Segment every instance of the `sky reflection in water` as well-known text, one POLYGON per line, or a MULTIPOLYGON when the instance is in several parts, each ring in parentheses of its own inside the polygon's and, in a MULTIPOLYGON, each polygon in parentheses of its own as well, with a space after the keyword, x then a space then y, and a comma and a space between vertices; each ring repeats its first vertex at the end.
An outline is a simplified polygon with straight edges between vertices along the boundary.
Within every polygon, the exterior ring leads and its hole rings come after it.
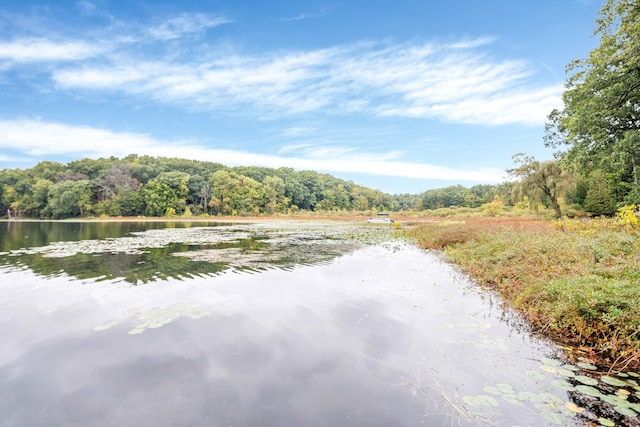
POLYGON ((417 425, 479 425, 486 419, 499 425, 541 425, 541 409, 530 402, 511 404, 499 399, 498 407, 469 405, 469 397, 485 395, 484 387, 504 383, 518 392, 549 393, 561 402, 568 400, 566 392, 550 386, 555 377, 539 369, 553 349, 503 321, 500 307, 491 303, 492 295, 476 290, 436 256, 400 242, 348 249, 318 264, 279 269, 253 270, 254 274, 234 274, 236 270, 179 280, 170 278, 136 287, 122 281, 75 280, 65 275, 45 276, 9 265, 0 269, 0 326, 6 351, 0 353, 0 426, 91 425, 167 425, 247 426, 316 425, 412 426, 417 425))

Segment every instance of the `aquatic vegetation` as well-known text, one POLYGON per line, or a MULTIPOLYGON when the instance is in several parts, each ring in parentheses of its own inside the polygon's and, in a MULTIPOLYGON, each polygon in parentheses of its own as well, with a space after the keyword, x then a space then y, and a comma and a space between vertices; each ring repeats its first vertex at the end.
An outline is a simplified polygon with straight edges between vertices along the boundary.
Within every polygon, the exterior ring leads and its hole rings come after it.
MULTIPOLYGON (((127 320, 133 324, 133 328, 129 330, 128 334, 132 335, 136 335, 144 332, 148 329, 154 329, 167 325, 180 318, 185 318, 198 319, 202 317, 209 316, 211 312, 201 310, 199 304, 190 304, 178 303, 172 305, 161 307, 156 307, 136 313, 133 317, 127 320)), ((116 320, 104 324, 93 327, 93 331, 99 332, 104 331, 121 324, 126 320, 116 320)))
POLYGON ((61 268, 65 273, 81 279, 111 280, 119 278, 134 285, 172 278, 178 279, 217 274, 227 270, 246 272, 272 268, 288 269, 300 265, 313 265, 327 262, 366 245, 382 245, 393 250, 400 250, 405 243, 400 235, 387 227, 371 227, 364 224, 314 221, 272 221, 261 223, 230 224, 211 226, 152 228, 132 231, 125 236, 74 240, 61 240, 42 245, 13 249, 0 258, 0 262, 27 267, 40 274, 47 275, 60 274, 61 268))
MULTIPOLYGON (((567 425, 570 419, 577 417, 581 419, 595 421, 602 426, 637 426, 640 422, 640 402, 637 398, 640 387, 634 379, 637 374, 630 372, 619 372, 615 375, 586 375, 590 370, 582 370, 579 366, 565 363, 557 359, 543 357, 538 371, 530 369, 523 372, 523 377, 535 381, 530 390, 517 390, 511 384, 501 383, 485 385, 482 389, 483 394, 462 396, 462 402, 475 407, 499 407, 503 402, 536 410, 540 418, 553 425, 567 425), (571 400, 561 397, 566 392, 571 400), (569 371, 573 375, 566 375, 569 371), (548 378, 549 373, 552 377, 548 378)), ((586 362, 580 362, 589 367, 586 362)))
POLYGON ((563 223, 562 227, 554 227, 551 222, 541 221, 506 219, 494 220, 469 218, 462 224, 425 223, 405 231, 427 249, 444 249, 447 258, 480 283, 498 290, 505 301, 520 312, 532 327, 567 347, 574 358, 585 355, 600 365, 626 370, 640 367, 640 298, 638 283, 640 266, 640 234, 635 229, 620 225, 619 220, 600 220, 563 223))

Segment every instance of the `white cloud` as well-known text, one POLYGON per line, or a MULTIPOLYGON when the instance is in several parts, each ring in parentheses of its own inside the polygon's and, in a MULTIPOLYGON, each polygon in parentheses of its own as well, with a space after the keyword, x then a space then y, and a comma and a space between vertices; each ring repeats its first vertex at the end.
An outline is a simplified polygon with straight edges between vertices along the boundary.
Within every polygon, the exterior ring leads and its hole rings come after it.
MULTIPOLYGON (((502 182, 504 173, 500 169, 457 169, 422 163, 406 162, 398 160, 399 152, 375 154, 359 152, 355 149, 339 150, 325 149, 321 156, 305 157, 282 156, 223 149, 213 149, 188 141, 174 141, 160 140, 144 134, 114 131, 83 126, 76 126, 30 119, 0 121, 0 148, 13 150, 35 158, 57 155, 72 155, 80 157, 101 157, 116 156, 121 157, 134 153, 143 155, 175 157, 218 162, 231 166, 240 165, 252 165, 276 168, 281 167, 290 167, 300 170, 313 170, 333 173, 338 172, 360 173, 382 176, 467 181, 502 182)), ((323 147, 316 147, 319 151, 323 147)))
MULTIPOLYGON (((143 58, 123 52, 105 57, 103 61, 82 62, 53 71, 53 80, 61 87, 79 90, 115 91, 150 98, 156 101, 207 110, 221 109, 256 116, 292 115, 313 112, 322 112, 329 115, 356 113, 383 116, 398 116, 490 125, 519 123, 527 125, 543 123, 549 111, 559 104, 562 87, 535 85, 530 65, 526 61, 493 58, 477 49, 490 43, 490 38, 483 37, 449 44, 417 43, 394 44, 369 42, 316 50, 292 52, 273 52, 260 56, 211 51, 211 57, 172 60, 156 57, 143 58)), ((206 24, 190 17, 190 25, 177 18, 170 30, 155 30, 160 38, 184 31, 195 31, 206 24)))
POLYGON ((40 62, 71 61, 76 61, 96 56, 103 50, 97 46, 81 41, 57 42, 46 39, 38 38, 25 38, 4 42, 0 41, 0 60, 6 60, 19 63, 40 62))

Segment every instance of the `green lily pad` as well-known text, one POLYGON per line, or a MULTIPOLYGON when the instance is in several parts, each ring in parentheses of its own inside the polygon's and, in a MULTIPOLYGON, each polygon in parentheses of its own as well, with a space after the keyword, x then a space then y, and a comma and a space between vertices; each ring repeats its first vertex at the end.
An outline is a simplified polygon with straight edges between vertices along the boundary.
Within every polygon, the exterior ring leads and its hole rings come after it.
POLYGON ((586 376, 579 375, 575 377, 576 380, 585 385, 592 386, 598 385, 598 381, 596 379, 586 376))
POLYGON ((577 366, 583 369, 588 370, 595 370, 599 369, 594 365, 590 363, 584 362, 579 362, 581 363, 577 363, 577 366))
POLYGON ((597 420, 598 424, 604 427, 615 427, 615 423, 612 421, 608 419, 602 418, 598 418, 597 420))
POLYGON ((463 401, 470 405, 475 406, 483 406, 498 407, 500 403, 495 399, 489 396, 485 395, 481 395, 477 396, 464 396, 463 401))
POLYGON ((489 394, 494 395, 500 395, 503 393, 495 386, 485 386, 481 389, 484 391, 489 394))
POLYGON ((562 376, 567 378, 571 378, 575 376, 575 373, 572 371, 567 369, 561 368, 562 369, 558 369, 558 374, 562 376))
POLYGON ((517 405, 523 405, 525 401, 521 399, 520 395, 514 394, 509 394, 511 393, 507 394, 503 394, 502 397, 504 400, 510 403, 517 405))
POLYGON ((551 424, 556 425, 566 425, 565 418, 561 415, 553 412, 547 411, 543 411, 539 413, 541 417, 551 424))
POLYGON ((612 386, 619 387, 623 387, 627 385, 627 383, 619 379, 610 376, 604 375, 599 379, 603 382, 612 386))
POLYGON ((543 380, 547 377, 544 374, 538 371, 534 370, 527 370, 522 374, 527 378, 528 378, 536 380, 543 380))
POLYGON ((534 408, 535 408, 541 412, 546 412, 552 410, 552 405, 545 403, 536 403, 534 404, 534 408))
POLYGON ((93 331, 102 331, 107 330, 114 326, 118 325, 121 322, 117 320, 104 324, 93 327, 93 331))
POLYGON ((630 408, 625 406, 614 406, 614 410, 620 414, 626 416, 632 417, 636 417, 638 414, 637 412, 630 408))
POLYGON ((562 390, 569 391, 575 391, 575 386, 567 381, 565 380, 553 380, 551 383, 553 386, 562 390))
POLYGON ((570 364, 566 364, 562 366, 562 368, 575 372, 581 371, 580 370, 580 368, 575 365, 570 364))
POLYGON ((586 385, 579 385, 575 387, 576 391, 577 391, 581 393, 595 397, 601 397, 602 393, 594 387, 586 385))
POLYGON ((600 399, 605 402, 610 404, 613 406, 621 406, 619 407, 626 406, 624 407, 629 406, 629 404, 627 400, 623 399, 616 395, 603 395, 600 399))
POLYGON ((516 391, 512 386, 507 384, 501 383, 502 384, 497 384, 496 386, 502 393, 509 394, 514 394, 517 392, 516 391))
POLYGON ((558 360, 545 357, 541 359, 541 362, 545 365, 554 366, 558 367, 562 365, 563 364, 559 361, 558 360))

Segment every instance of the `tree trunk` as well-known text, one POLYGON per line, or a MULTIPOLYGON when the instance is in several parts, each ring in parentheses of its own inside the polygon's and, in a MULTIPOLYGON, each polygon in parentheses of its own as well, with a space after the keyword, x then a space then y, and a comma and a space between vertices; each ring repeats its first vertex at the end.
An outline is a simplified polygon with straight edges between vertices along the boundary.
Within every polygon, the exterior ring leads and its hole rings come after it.
POLYGON ((550 200, 553 208, 555 212, 555 216, 556 218, 560 218, 562 215, 560 206, 556 197, 550 197, 550 200))

